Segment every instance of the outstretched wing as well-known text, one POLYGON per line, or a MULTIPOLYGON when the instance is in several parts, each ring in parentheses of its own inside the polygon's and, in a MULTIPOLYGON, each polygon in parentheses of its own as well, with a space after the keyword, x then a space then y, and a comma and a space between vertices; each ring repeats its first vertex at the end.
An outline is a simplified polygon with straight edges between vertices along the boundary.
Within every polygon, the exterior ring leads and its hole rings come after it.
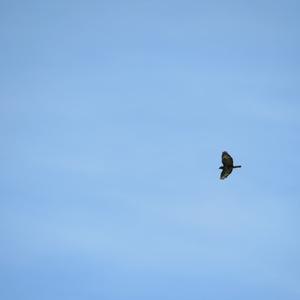
MULTIPOLYGON (((228 167, 228 168, 233 166, 233 160, 231 156, 225 151, 223 152, 222 153, 222 162, 224 166, 224 167, 228 167)), ((227 175, 228 176, 230 173, 227 175)))
POLYGON ((224 179, 230 175, 233 169, 234 168, 230 167, 228 168, 224 168, 221 173, 220 178, 220 179, 224 179))

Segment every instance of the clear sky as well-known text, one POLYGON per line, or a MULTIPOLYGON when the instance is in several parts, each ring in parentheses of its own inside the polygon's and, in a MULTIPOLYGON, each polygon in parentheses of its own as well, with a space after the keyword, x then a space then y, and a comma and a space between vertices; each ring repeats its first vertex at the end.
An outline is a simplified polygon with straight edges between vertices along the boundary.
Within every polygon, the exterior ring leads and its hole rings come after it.
POLYGON ((187 299, 192 300, 300 300, 300 184, 299 179, 300 85, 300 2, 295 0, 217 1, 165 0, 133 1, 1 0, 0 5, 0 129, 1 133, 0 206, 0 298, 7 300, 71 300, 86 299, 117 300, 187 299), (243 165, 224 181, 219 180, 220 153, 225 150, 232 154, 236 163, 243 165))

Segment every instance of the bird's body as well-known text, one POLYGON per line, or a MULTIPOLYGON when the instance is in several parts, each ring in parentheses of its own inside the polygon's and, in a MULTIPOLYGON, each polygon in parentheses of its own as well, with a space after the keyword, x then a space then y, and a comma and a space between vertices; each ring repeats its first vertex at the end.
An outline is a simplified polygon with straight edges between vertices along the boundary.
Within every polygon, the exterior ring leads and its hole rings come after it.
POLYGON ((241 168, 241 166, 240 165, 234 166, 232 157, 230 156, 228 152, 224 151, 223 153, 222 151, 222 164, 224 165, 219 168, 220 169, 222 170, 220 177, 220 179, 224 179, 229 176, 234 168, 241 168))

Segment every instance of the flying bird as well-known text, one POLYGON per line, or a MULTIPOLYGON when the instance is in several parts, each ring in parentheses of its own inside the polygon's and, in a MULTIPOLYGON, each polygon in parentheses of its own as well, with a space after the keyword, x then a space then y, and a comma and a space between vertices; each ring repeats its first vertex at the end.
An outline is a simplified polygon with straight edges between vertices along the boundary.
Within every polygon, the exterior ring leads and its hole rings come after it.
POLYGON ((230 175, 234 167, 235 168, 241 168, 241 166, 240 165, 234 166, 232 157, 230 156, 228 152, 224 151, 223 153, 222 151, 222 164, 224 165, 219 168, 220 169, 222 170, 220 177, 220 179, 224 179, 230 175))

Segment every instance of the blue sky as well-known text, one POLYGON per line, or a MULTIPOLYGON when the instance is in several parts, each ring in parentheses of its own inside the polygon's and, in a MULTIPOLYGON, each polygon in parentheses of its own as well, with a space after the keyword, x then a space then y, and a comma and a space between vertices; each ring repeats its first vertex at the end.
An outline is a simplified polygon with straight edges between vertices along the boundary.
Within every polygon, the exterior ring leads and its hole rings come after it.
POLYGON ((60 299, 146 300, 154 299, 295 300, 300 298, 300 222, 299 155, 300 105, 299 100, 300 34, 299 1, 65 1, 0 1, 1 68, 0 111, 1 148, 0 195, 1 216, 0 237, 0 298, 9 300, 60 299), (228 150, 242 167, 224 181, 219 180, 220 155, 223 150, 228 150))

